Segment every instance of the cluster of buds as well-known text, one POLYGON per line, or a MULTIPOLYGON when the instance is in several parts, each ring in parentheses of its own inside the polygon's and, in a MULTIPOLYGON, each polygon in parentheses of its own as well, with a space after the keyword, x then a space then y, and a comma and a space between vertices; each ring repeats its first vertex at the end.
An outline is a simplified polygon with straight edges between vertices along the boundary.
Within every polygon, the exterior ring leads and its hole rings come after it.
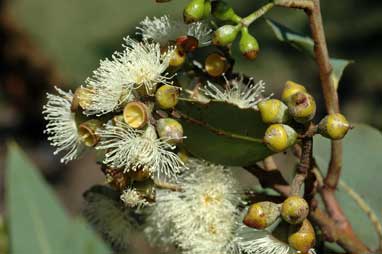
POLYGON ((249 207, 247 214, 244 218, 243 223, 249 227, 259 230, 263 230, 271 226, 280 219, 282 219, 289 224, 291 228, 288 240, 289 246, 300 253, 308 253, 313 247, 315 243, 315 235, 314 228, 308 220, 307 217, 309 213, 309 207, 306 201, 302 198, 298 196, 291 196, 282 203, 278 204, 272 202, 266 201, 253 204, 249 207))

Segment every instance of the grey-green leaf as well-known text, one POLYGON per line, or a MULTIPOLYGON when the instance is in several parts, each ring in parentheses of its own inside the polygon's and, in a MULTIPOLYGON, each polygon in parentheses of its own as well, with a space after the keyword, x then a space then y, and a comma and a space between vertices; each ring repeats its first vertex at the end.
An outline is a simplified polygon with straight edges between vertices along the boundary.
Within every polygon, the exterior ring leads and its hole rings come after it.
MULTIPOLYGON (((355 125, 355 129, 348 133, 343 142, 343 166, 341 179, 362 197, 375 213, 381 221, 382 217, 382 202, 381 187, 382 177, 380 172, 382 167, 382 158, 381 154, 382 148, 382 136, 381 132, 371 127, 364 125, 355 125)), ((352 198, 351 199, 341 186, 336 194, 344 211, 349 218, 358 236, 367 243, 369 247, 374 248, 378 247, 378 241, 375 229, 365 213, 357 206, 352 198)), ((322 137, 316 137, 314 140, 314 150, 315 156, 320 167, 324 174, 326 174, 326 170, 330 156, 330 141, 322 137)))
POLYGON ((177 110, 183 114, 181 121, 184 128, 184 132, 187 137, 184 142, 185 148, 195 156, 217 163, 234 166, 243 166, 252 164, 266 157, 273 153, 261 142, 267 126, 263 123, 259 112, 253 109, 241 109, 234 105, 225 102, 213 101, 206 104, 188 101, 183 101, 178 104, 177 110))
MULTIPOLYGON (((271 28, 274 33, 279 40, 287 43, 311 57, 314 58, 314 42, 311 37, 296 32, 279 23, 269 19, 267 19, 266 22, 271 28)), ((353 62, 352 60, 340 59, 335 58, 331 58, 330 61, 332 65, 333 69, 331 76, 335 87, 337 89, 344 70, 349 64, 353 62)))

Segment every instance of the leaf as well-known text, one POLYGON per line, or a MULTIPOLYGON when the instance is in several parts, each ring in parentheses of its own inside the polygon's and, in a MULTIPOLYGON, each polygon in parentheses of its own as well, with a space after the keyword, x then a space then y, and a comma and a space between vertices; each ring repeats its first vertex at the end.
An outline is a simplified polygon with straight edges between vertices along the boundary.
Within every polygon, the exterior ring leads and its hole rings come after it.
MULTIPOLYGON (((280 41, 285 42, 289 44, 295 48, 312 57, 313 58, 315 57, 314 50, 314 42, 311 37, 298 33, 275 21, 268 19, 266 19, 267 24, 269 25, 276 36, 280 41)), ((333 82, 336 89, 338 89, 339 82, 341 79, 344 69, 351 63, 354 61, 343 59, 331 58, 330 61, 332 65, 333 69, 331 76, 333 82)))
MULTIPOLYGON (((343 167, 341 179, 361 196, 381 220, 382 218, 382 201, 381 188, 382 176, 380 172, 382 167, 382 158, 381 154, 382 148, 382 134, 377 130, 371 127, 364 125, 355 125, 355 129, 348 133, 343 142, 343 167)), ((378 246, 377 237, 373 226, 367 216, 355 203, 353 199, 349 197, 348 193, 340 186, 339 190, 336 194, 345 213, 349 218, 358 236, 372 248, 378 246)), ((326 174, 328 164, 330 157, 330 140, 317 136, 314 140, 314 151, 317 162, 324 174, 326 174)))
POLYGON ((81 230, 81 224, 71 222, 51 190, 38 173, 36 168, 33 166, 15 143, 11 143, 8 147, 9 152, 7 160, 7 172, 6 177, 7 189, 7 206, 10 214, 9 218, 11 246, 12 253, 17 254, 48 254, 67 253, 80 254, 84 253, 95 254, 102 254, 109 253, 100 240, 96 243, 96 236, 90 231, 81 230), (91 252, 84 246, 94 246, 91 252), (68 245, 68 237, 73 237, 68 245), (82 232, 77 234, 73 238, 74 232, 82 232))
POLYGON ((234 105, 224 102, 212 101, 207 104, 203 104, 199 102, 183 101, 178 104, 177 110, 183 115, 181 121, 184 128, 184 132, 187 137, 184 142, 185 148, 195 156, 217 163, 234 166, 243 166, 252 164, 266 157, 273 153, 261 142, 267 126, 263 123, 259 112, 253 109, 241 109, 234 105))

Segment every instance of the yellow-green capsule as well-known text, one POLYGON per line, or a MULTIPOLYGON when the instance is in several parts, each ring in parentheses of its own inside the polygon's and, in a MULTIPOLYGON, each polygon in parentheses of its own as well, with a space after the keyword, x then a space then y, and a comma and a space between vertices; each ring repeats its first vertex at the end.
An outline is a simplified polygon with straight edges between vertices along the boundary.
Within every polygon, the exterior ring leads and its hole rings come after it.
POLYGON ((99 142, 100 138, 96 133, 96 130, 102 126, 102 122, 96 119, 92 119, 87 121, 80 124, 78 128, 79 137, 80 137, 83 144, 88 147, 93 147, 99 142))
POLYGON ((228 65, 227 60, 225 57, 217 53, 213 53, 209 55, 208 55, 205 61, 205 69, 208 74, 213 77, 217 77, 222 75, 226 70, 228 65))
POLYGON ((223 21, 227 21, 229 20, 234 22, 239 23, 241 19, 228 4, 224 1, 214 1, 212 4, 212 12, 213 16, 223 21))
POLYGON ((260 50, 258 42, 255 37, 252 36, 248 31, 247 27, 243 27, 241 30, 241 38, 239 44, 240 51, 241 51, 244 57, 250 60, 254 60, 257 56, 260 50))
POLYGON ((267 147, 273 151, 277 152, 281 152, 285 150, 296 143, 297 138, 297 134, 295 130, 289 126, 284 124, 271 124, 267 129, 264 136, 264 142, 267 146, 267 147))
POLYGON ((339 113, 334 113, 336 114, 332 114, 328 115, 321 120, 318 127, 318 132, 323 136, 334 140, 338 140, 343 138, 347 133, 351 126, 347 120, 343 115, 339 113))
POLYGON ((307 92, 305 87, 302 85, 292 81, 287 81, 284 86, 281 97, 283 101, 287 103, 291 96, 298 92, 307 92))
POLYGON ((185 62, 186 58, 186 52, 185 54, 184 50, 177 46, 173 52, 170 59, 169 64, 169 66, 174 67, 180 67, 185 62))
POLYGON ((184 21, 187 24, 198 21, 202 19, 204 14, 204 10, 205 0, 191 0, 187 6, 185 8, 183 13, 184 21))
POLYGON ((264 201, 266 202, 261 202, 253 204, 249 207, 248 211, 243 221, 243 223, 249 227, 255 228, 258 229, 264 229, 268 227, 273 224, 280 215, 280 207, 279 205, 272 202, 264 201))
POLYGON ((306 123, 310 121, 314 118, 316 111, 316 104, 314 98, 309 94, 305 92, 298 92, 294 94, 293 94, 288 101, 288 107, 290 115, 293 117, 296 122, 301 123, 306 123))
POLYGON ((156 102, 159 107, 163 109, 167 109, 174 108, 178 102, 179 92, 179 88, 169 85, 162 85, 156 92, 155 96, 156 102))
POLYGON ((235 25, 237 26, 229 25, 225 25, 223 26, 222 26, 216 30, 213 36, 212 42, 214 45, 225 46, 233 42, 236 38, 240 30, 241 26, 242 25, 235 25))
POLYGON ((131 127, 137 129, 144 127, 147 123, 149 119, 149 112, 147 106, 143 103, 139 101, 132 101, 134 102, 129 102, 124 108, 123 113, 123 117, 126 124, 127 124, 131 127))
POLYGON ((315 240, 316 240, 314 229, 310 222, 306 219, 301 224, 296 225, 293 229, 293 233, 288 237, 288 242, 289 244, 292 248, 300 253, 309 253, 309 250, 313 248, 315 244, 315 240))
POLYGON ((283 219, 287 222, 291 224, 297 224, 301 223, 305 220, 309 213, 309 206, 307 202, 302 197, 296 196, 291 196, 286 199, 283 203, 281 207, 281 215, 283 219))
POLYGON ((261 101, 258 105, 259 110, 263 121, 265 123, 271 124, 276 123, 285 123, 289 120, 290 116, 289 117, 288 107, 281 101, 277 99, 269 99, 267 100, 261 101))
POLYGON ((183 128, 181 124, 177 121, 175 119, 169 118, 162 118, 157 121, 156 128, 158 134, 160 138, 166 139, 168 143, 173 144, 178 144, 182 142, 183 140, 183 128))

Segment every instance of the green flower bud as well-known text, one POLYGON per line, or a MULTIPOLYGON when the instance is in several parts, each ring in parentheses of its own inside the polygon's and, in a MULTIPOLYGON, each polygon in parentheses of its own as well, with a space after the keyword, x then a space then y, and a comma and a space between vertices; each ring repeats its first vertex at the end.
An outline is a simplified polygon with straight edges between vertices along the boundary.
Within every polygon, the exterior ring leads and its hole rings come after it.
POLYGON ((210 76, 215 77, 221 76, 226 70, 228 67, 227 59, 223 56, 217 53, 213 53, 209 55, 208 56, 205 61, 205 69, 210 76))
POLYGON ((156 92, 155 96, 156 102, 159 107, 163 109, 169 109, 175 107, 178 102, 179 90, 177 87, 169 85, 162 85, 156 92))
POLYGON ((347 120, 343 115, 339 113, 334 113, 336 114, 332 114, 328 115, 320 121, 318 128, 318 132, 323 136, 334 140, 338 140, 343 138, 347 133, 351 126, 347 120))
POLYGON ((288 108, 282 101, 275 99, 269 99, 267 100, 261 101, 258 105, 259 110, 263 121, 265 123, 271 124, 276 123, 284 123, 288 121, 290 117, 288 110, 288 108))
POLYGON ((298 92, 307 92, 305 87, 299 84, 292 81, 287 81, 282 92, 282 96, 281 97, 283 101, 287 103, 292 95, 293 95, 298 92))
POLYGON ((288 102, 288 106, 290 115, 293 117, 296 122, 302 123, 306 123, 310 121, 314 118, 316 111, 316 104, 314 99, 310 94, 303 92, 297 92, 291 96, 288 102))
POLYGON ((249 33, 247 28, 245 27, 244 26, 241 30, 241 38, 239 44, 240 51, 241 51, 244 56, 245 57, 250 60, 254 60, 257 56, 259 51, 259 45, 256 39, 249 33))
POLYGON ((184 10, 183 16, 184 18, 184 22, 187 24, 201 20, 204 14, 204 8, 205 0, 191 0, 184 10))
POLYGON ((222 26, 216 30, 213 36, 212 43, 215 45, 225 46, 233 42, 237 36, 240 29, 241 25, 235 25, 237 26, 229 25, 226 25, 222 26))
POLYGON ((157 121, 156 129, 158 134, 160 138, 168 139, 168 143, 173 144, 178 144, 182 142, 183 140, 183 128, 181 124, 177 121, 175 119, 169 118, 162 118, 157 121))
POLYGON ((214 1, 212 4, 212 15, 217 18, 223 21, 225 21, 229 20, 234 22, 239 23, 241 19, 228 4, 224 1, 214 1))
POLYGON ((258 229, 264 229, 268 227, 273 224, 280 215, 280 206, 277 204, 271 202, 265 201, 266 202, 261 202, 251 205, 243 221, 244 224, 250 227, 258 229))
POLYGON ((291 224, 297 224, 301 223, 305 220, 309 213, 309 207, 307 202, 302 197, 296 196, 291 196, 284 201, 281 207, 281 215, 283 219, 287 222, 291 224))
POLYGON ((287 125, 283 124, 271 124, 267 129, 264 136, 264 142, 268 147, 271 150, 276 152, 280 152, 285 150, 296 143, 297 138, 297 134, 294 129, 287 125))
POLYGON ((206 0, 204 5, 204 9, 203 18, 208 18, 211 14, 212 9, 212 5, 210 0, 206 0))
POLYGON ((147 123, 149 119, 149 114, 147 106, 143 103, 138 101, 132 101, 134 102, 130 102, 124 107, 123 114, 124 121, 131 127, 137 129, 144 127, 147 123))
POLYGON ((102 122, 96 119, 92 119, 87 121, 80 124, 78 128, 78 132, 82 142, 85 146, 89 147, 93 147, 97 144, 100 139, 100 137, 96 134, 96 130, 102 126, 102 122))
POLYGON ((291 230, 295 231, 288 237, 288 242, 291 247, 300 253, 309 253, 309 250, 315 245, 315 241, 316 239, 314 229, 310 222, 306 219, 302 222, 302 224, 297 225, 291 230))

